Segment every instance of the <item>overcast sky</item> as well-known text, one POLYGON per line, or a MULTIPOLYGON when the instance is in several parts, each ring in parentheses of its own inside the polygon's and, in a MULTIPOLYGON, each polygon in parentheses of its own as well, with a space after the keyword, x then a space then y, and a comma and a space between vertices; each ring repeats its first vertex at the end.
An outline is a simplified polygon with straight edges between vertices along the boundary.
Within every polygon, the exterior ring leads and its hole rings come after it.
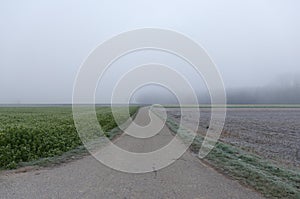
MULTIPOLYGON (((292 76, 296 79, 300 77, 300 1, 296 0, 235 0, 179 1, 171 0, 155 1, 132 1, 122 0, 98 1, 58 0, 40 1, 36 0, 18 1, 1 0, 0 8, 0 103, 71 103, 73 84, 78 70, 81 64, 92 50, 99 44, 119 33, 129 30, 146 27, 166 28, 181 32, 193 39, 204 47, 216 64, 223 78, 226 88, 242 88, 257 87, 272 84, 272 82, 284 81, 281 77, 288 79, 292 76)), ((145 53, 139 61, 151 61, 150 58, 159 59, 159 55, 152 53, 145 53)), ((118 65, 131 65, 134 58, 121 61, 118 65)), ((201 81, 191 75, 187 77, 193 82, 201 81)), ((122 73, 115 64, 115 72, 122 73)), ((174 65, 177 58, 172 58, 174 65)), ((111 82, 107 81, 107 89, 111 82)))

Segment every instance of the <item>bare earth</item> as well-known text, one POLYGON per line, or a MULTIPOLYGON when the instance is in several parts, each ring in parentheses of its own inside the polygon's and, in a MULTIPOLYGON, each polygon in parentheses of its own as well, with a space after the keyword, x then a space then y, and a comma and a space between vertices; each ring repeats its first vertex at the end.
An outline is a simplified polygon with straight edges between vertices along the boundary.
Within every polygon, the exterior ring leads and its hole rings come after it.
MULTIPOLYGON (((255 153, 267 159, 298 168, 300 167, 300 119, 300 108, 229 108, 227 111, 225 126, 221 135, 221 141, 237 146, 255 153)), ((199 133, 205 136, 210 120, 210 109, 206 108, 201 108, 200 114, 199 133)), ((180 120, 180 113, 179 109, 173 108, 168 108, 168 116, 179 122, 180 120)), ((182 118, 190 123, 196 122, 190 119, 192 118, 182 118)))
MULTIPOLYGON (((241 198, 254 199, 263 198, 259 194, 247 188, 242 186, 237 182, 227 178, 204 164, 196 157, 187 151, 183 156, 170 166, 164 169, 143 174, 129 174, 113 170, 101 164, 97 160, 90 156, 53 168, 46 168, 20 173, 13 172, 0 174, 0 198, 28 198, 32 199, 37 198, 123 198, 185 198, 214 199, 241 198)), ((139 152, 153 151, 171 140, 173 136, 168 128, 164 127, 160 133, 151 138, 143 139, 139 139, 126 135, 122 136, 114 142, 127 150, 139 152)), ((137 116, 136 121, 148 121, 148 109, 142 108, 137 116)))

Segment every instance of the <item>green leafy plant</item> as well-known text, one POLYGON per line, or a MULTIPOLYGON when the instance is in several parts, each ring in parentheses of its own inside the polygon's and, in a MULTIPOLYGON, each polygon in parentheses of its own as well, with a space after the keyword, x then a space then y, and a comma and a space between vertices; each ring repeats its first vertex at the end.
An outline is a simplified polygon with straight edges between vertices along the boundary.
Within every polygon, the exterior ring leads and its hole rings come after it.
MULTIPOLYGON (((71 107, 41 107, 39 108, 0 108, 0 168, 11 169, 18 167, 19 163, 32 161, 41 158, 51 157, 61 155, 65 152, 69 151, 83 144, 82 143, 77 133, 73 120, 71 107)), ((117 126, 112 114, 110 107, 97 107, 96 110, 98 120, 107 137, 111 137, 109 131, 117 126)), ((138 107, 129 107, 130 114, 132 115, 137 111, 138 107)), ((121 107, 118 109, 122 111, 126 110, 128 107, 121 107)), ((128 118, 124 118, 125 121, 128 118)))

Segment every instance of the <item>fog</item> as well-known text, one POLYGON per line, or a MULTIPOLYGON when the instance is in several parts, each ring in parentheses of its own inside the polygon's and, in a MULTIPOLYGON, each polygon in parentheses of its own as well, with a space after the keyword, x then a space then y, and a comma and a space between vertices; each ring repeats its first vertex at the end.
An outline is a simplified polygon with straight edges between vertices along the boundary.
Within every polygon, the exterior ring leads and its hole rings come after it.
MULTIPOLYGON (((287 76, 285 75, 277 78, 269 84, 263 86, 257 87, 233 88, 226 89, 227 99, 227 104, 300 104, 300 83, 299 74, 287 76)), ((132 102, 136 103, 157 104, 177 104, 179 103, 174 94, 165 88, 157 87, 153 85, 137 91, 133 98, 132 102)), ((200 104, 211 104, 209 93, 206 89, 201 89, 201 91, 197 92, 198 100, 200 104)), ((185 103, 189 104, 188 99, 185 103)))
MULTIPOLYGON (((250 0, 242 1, 236 0, 186 1, 172 0, 156 1, 88 1, 70 0, 60 1, 56 0, 48 1, 27 0, 29 1, 0 1, 0 104, 24 104, 33 103, 60 104, 72 102, 73 85, 80 66, 90 53, 96 46, 115 35, 125 31, 145 27, 166 28, 185 34, 201 45, 207 52, 217 66, 223 79, 225 86, 229 103, 300 103, 299 91, 300 67, 300 2, 296 0, 250 0)), ((182 73, 191 83, 197 94, 200 103, 208 103, 209 99, 205 84, 200 74, 195 74, 192 67, 178 58, 159 52, 146 52, 141 54, 129 55, 113 65, 104 78, 104 85, 99 84, 96 95, 96 103, 106 103, 110 102, 111 91, 117 79, 131 68, 142 63, 155 62, 167 64, 182 73)), ((132 96, 132 103, 177 103, 176 96, 166 89, 152 85, 141 88, 132 96)))
POLYGON ((300 83, 299 74, 293 74, 295 75, 285 76, 287 75, 280 76, 270 84, 260 87, 254 87, 239 89, 230 89, 227 91, 228 99, 229 104, 300 104, 300 83))

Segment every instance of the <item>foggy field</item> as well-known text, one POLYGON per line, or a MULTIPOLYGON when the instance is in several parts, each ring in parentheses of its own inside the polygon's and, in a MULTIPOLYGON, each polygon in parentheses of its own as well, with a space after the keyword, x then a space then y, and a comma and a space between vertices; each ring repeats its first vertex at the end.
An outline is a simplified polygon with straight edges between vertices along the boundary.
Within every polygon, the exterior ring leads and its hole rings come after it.
MULTIPOLYGON (((261 193, 267 198, 287 198, 296 199, 300 198, 300 189, 299 184, 300 180, 299 163, 299 140, 300 142, 299 123, 300 109, 282 108, 229 108, 227 112, 227 116, 224 129, 219 140, 213 149, 203 160, 217 170, 246 185, 251 187, 261 193)), ((180 113, 178 108, 167 108, 168 117, 167 124, 175 134, 179 129, 181 133, 190 131, 188 129, 191 124, 195 124, 191 116, 196 109, 191 108, 184 109, 187 118, 181 118, 185 121, 185 127, 179 128, 180 113)), ((209 108, 201 108, 201 117, 199 125, 199 131, 190 148, 193 152, 197 154, 201 146, 209 124, 210 112, 209 108)))
MULTIPOLYGON (((229 108, 227 111, 226 121, 221 137, 221 141, 255 153, 263 157, 286 165, 299 167, 300 165, 300 119, 300 109, 296 108, 229 108)), ((209 126, 210 113, 210 109, 206 108, 202 108, 201 111, 199 130, 200 134, 205 135, 207 127, 209 126)), ((180 119, 180 112, 175 108, 168 108, 168 115, 177 121, 180 119)), ((188 122, 194 122, 189 119, 188 122)))
MULTIPOLYGON (((46 158, 55 156, 59 156, 66 152, 73 150, 82 145, 82 142, 76 130, 73 119, 72 110, 71 106, 60 106, 58 107, 0 107, 0 168, 9 169, 13 169, 27 162, 35 161, 41 158, 46 158)), ((113 118, 112 112, 110 107, 96 107, 97 118, 101 126, 105 136, 112 139, 115 134, 109 131, 118 126, 117 125, 113 118)), ((122 113, 126 111, 128 107, 118 107, 117 110, 121 117, 123 117, 122 113)), ((132 115, 137 111, 138 107, 129 107, 130 114, 132 115)), ((121 120, 125 120, 128 118, 118 118, 121 120)))

